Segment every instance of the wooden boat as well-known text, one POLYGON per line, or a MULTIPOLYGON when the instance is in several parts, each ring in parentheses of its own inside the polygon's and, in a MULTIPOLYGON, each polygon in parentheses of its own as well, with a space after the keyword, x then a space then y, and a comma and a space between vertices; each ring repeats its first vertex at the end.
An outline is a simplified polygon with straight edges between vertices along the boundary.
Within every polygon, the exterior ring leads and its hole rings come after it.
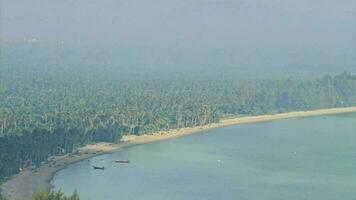
POLYGON ((92 167, 96 170, 104 170, 105 169, 103 165, 103 167, 94 166, 92 167))
POLYGON ((114 162, 119 163, 123 163, 127 164, 131 162, 128 160, 117 160, 114 162))

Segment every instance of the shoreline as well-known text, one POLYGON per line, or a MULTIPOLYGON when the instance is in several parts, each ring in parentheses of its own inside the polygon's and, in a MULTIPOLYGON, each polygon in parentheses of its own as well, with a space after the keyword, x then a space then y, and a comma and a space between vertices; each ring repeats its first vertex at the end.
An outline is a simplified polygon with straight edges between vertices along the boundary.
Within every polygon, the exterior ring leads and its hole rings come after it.
POLYGON ((33 169, 24 169, 18 174, 11 177, 6 181, 0 185, 0 189, 4 195, 13 198, 28 199, 30 194, 40 188, 42 189, 49 190, 52 188, 51 181, 56 173, 71 164, 103 154, 119 151, 127 147, 135 145, 148 143, 176 138, 212 129, 241 124, 276 120, 292 118, 309 117, 313 116, 328 115, 356 112, 356 106, 352 107, 334 108, 326 109, 322 109, 306 111, 300 111, 265 115, 251 116, 245 116, 236 118, 224 119, 220 122, 202 126, 185 128, 175 129, 137 136, 132 135, 124 136, 119 144, 100 143, 87 145, 78 149, 78 152, 61 156, 51 157, 48 162, 42 164, 39 168, 33 169))

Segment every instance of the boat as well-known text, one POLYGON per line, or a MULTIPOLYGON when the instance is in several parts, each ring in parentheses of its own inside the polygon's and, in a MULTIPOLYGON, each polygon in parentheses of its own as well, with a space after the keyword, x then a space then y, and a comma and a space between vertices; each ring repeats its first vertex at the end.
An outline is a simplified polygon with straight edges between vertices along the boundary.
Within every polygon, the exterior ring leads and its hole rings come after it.
POLYGON ((119 163, 126 163, 127 164, 131 162, 128 160, 117 160, 114 162, 119 163))
POLYGON ((102 167, 95 166, 92 167, 96 170, 104 170, 105 169, 103 165, 102 167))

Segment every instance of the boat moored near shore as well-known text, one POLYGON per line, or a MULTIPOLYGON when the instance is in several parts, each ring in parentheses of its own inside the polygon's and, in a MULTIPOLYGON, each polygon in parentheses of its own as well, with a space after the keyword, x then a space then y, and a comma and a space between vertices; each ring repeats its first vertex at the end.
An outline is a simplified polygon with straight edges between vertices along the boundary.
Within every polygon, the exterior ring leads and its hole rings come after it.
POLYGON ((114 162, 118 163, 122 163, 129 164, 131 162, 128 160, 117 160, 114 162))
POLYGON ((98 166, 94 166, 92 167, 96 170, 104 170, 106 168, 104 166, 100 167, 98 166))

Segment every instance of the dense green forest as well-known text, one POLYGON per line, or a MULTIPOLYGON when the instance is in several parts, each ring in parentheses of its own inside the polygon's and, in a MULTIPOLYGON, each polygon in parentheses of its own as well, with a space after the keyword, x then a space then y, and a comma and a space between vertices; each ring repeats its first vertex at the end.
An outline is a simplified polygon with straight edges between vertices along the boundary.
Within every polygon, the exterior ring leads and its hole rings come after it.
POLYGON ((164 68, 159 71, 152 70, 142 71, 134 67, 109 67, 102 62, 87 61, 83 58, 77 59, 71 54, 64 59, 51 55, 28 57, 31 53, 25 52, 23 59, 16 59, 14 55, 22 55, 7 51, 7 55, 2 56, 2 64, 0 72, 0 181, 9 176, 18 173, 22 167, 39 165, 53 155, 65 154, 73 151, 76 147, 90 143, 99 142, 119 142, 122 135, 133 134, 137 135, 170 129, 197 126, 215 122, 226 117, 246 115, 251 115, 323 108, 351 106, 356 105, 356 75, 345 72, 335 76, 325 75, 318 78, 312 77, 261 78, 257 79, 249 78, 242 79, 236 76, 210 73, 209 75, 193 77, 200 72, 196 70, 188 76, 177 75, 172 71, 165 72, 164 68))

